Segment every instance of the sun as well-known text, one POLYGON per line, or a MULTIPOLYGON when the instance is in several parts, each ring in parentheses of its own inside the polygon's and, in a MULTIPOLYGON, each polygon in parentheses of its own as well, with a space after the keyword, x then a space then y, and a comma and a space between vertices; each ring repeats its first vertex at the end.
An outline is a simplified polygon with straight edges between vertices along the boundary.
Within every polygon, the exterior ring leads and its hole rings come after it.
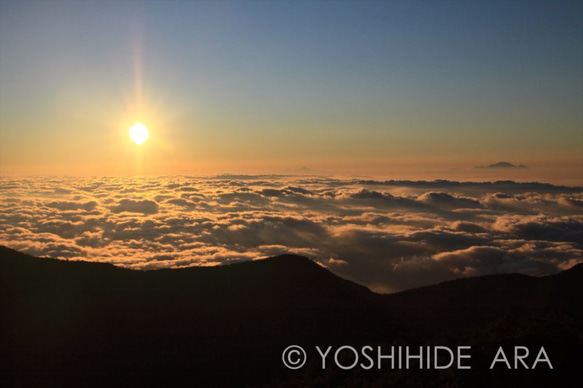
POLYGON ((138 122, 131 127, 129 131, 129 135, 132 140, 133 141, 138 145, 142 145, 149 137, 149 132, 147 128, 144 124, 138 122))

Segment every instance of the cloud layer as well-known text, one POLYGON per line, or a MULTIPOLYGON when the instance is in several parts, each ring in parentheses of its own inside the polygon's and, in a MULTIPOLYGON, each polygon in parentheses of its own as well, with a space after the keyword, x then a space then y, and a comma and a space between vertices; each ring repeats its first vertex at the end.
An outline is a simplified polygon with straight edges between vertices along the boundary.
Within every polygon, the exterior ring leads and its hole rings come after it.
POLYGON ((583 188, 562 187, 535 183, 496 182, 486 183, 345 180, 319 177, 247 176, 224 175, 210 178, 173 177, 141 178, 0 178, 0 244, 35 255, 106 262, 137 269, 149 269, 222 264, 292 252, 308 256, 340 275, 381 292, 391 292, 459 277, 499 273, 517 272, 534 275, 550 274, 583 261, 583 188))

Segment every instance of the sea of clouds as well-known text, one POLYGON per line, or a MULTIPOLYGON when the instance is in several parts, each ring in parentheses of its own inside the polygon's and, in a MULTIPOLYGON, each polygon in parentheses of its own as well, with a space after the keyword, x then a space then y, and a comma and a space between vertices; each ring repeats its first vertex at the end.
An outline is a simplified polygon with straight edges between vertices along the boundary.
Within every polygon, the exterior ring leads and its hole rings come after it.
POLYGON ((515 272, 533 275, 553 274, 583 261, 583 188, 533 183, 498 182, 476 183, 445 181, 374 181, 298 176, 246 176, 223 175, 214 177, 128 177, 66 178, 58 177, 0 178, 0 244, 37 256, 113 263, 120 266, 142 270, 225 264, 268 257, 287 252, 308 256, 337 274, 380 292, 392 292, 460 277, 515 272))

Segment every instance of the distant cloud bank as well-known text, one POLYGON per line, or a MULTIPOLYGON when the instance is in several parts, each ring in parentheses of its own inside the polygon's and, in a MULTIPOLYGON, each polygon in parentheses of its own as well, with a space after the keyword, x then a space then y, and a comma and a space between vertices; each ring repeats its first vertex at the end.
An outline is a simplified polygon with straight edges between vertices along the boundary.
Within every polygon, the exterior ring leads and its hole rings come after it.
POLYGON ((150 269, 222 264, 271 256, 285 252, 298 253, 312 258, 339 275, 381 292, 391 292, 466 276, 514 272, 537 275, 554 273, 583 261, 583 188, 563 187, 546 184, 510 182, 476 183, 444 181, 380 181, 346 180, 318 177, 250 176, 223 175, 209 178, 172 177, 144 178, 0 178, 0 244, 34 255, 105 262, 137 269, 150 269))

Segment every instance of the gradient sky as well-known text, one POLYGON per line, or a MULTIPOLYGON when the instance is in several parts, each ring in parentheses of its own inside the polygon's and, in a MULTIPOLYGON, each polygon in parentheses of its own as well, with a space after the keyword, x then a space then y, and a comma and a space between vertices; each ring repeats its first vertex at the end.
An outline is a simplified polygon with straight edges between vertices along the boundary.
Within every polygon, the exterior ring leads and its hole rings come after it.
POLYGON ((407 169, 470 168, 503 160, 532 167, 527 178, 581 184, 583 173, 583 3, 574 1, 484 2, 329 2, 234 2, 0 1, 0 174, 90 174, 177 173, 293 171, 304 166, 317 171, 397 174, 407 169), (138 120, 150 128, 150 139, 141 148, 131 142, 126 131, 138 120))

